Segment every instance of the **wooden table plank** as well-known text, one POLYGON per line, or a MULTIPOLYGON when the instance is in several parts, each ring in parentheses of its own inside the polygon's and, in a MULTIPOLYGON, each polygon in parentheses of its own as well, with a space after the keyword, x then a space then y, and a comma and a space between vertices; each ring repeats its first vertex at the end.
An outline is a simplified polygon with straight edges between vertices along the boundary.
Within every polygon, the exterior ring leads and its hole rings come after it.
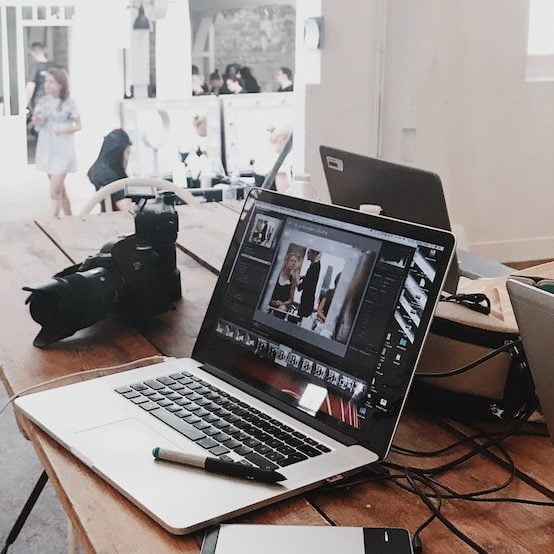
POLYGON ((213 271, 219 273, 233 233, 238 221, 238 213, 225 208, 217 203, 203 203, 198 206, 182 206, 178 207, 179 217, 179 232, 178 243, 181 248, 195 259, 213 271))
MULTIPOLYGON (((491 553, 533 553, 554 551, 554 513, 552 508, 511 504, 482 503, 455 500, 445 501, 443 513, 458 527, 491 553)), ((392 482, 373 482, 338 492, 314 492, 308 496, 320 509, 338 525, 373 526, 399 526, 414 530, 431 514, 417 497, 401 489, 392 482)), ((478 456, 440 478, 444 483, 460 492, 480 489, 505 481, 507 472, 483 456, 478 456)), ((437 426, 431 426, 429 420, 409 411, 402 419, 395 442, 414 449, 430 450, 449 445, 457 440, 456 436, 437 426)), ((425 552, 452 553, 472 551, 456 538, 439 522, 435 520, 422 535, 425 552)), ((545 501, 549 499, 517 478, 508 488, 491 496, 502 497, 517 497, 545 501)), ((443 456, 429 460, 422 460, 393 454, 388 459, 396 463, 413 465, 424 468, 436 466, 451 460, 453 456, 443 456)), ((455 456, 460 456, 466 450, 462 447, 455 452, 455 456)))
MULTIPOLYGON (((518 434, 505 439, 503 443, 518 469, 541 490, 554 500, 554 448, 549 436, 534 436, 522 434, 518 434)), ((513 423, 494 420, 479 420, 472 423, 478 428, 488 432, 509 430, 513 425, 513 423)), ((475 427, 453 420, 447 420, 449 425, 454 429, 467 436, 477 432, 475 427)), ((519 430, 534 433, 546 431, 545 425, 528 424, 522 426, 519 430)), ((481 439, 476 442, 483 442, 481 439)))

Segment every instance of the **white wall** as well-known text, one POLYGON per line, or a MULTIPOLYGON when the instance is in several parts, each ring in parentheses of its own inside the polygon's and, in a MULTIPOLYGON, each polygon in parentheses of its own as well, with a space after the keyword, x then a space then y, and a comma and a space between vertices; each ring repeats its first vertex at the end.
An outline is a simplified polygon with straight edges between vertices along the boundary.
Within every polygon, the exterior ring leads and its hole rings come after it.
MULTIPOLYGON (((328 194, 319 153, 319 146, 323 144, 368 155, 377 155, 377 118, 380 59, 377 51, 383 28, 379 27, 381 0, 351 0, 344 2, 333 0, 321 0, 321 13, 324 18, 324 42, 321 54, 320 85, 307 85, 305 104, 305 170, 309 173, 322 199, 328 200, 328 194)), ((301 1, 297 5, 297 17, 300 10, 301 1)), ((297 81, 300 70, 297 65, 297 81)), ((303 25, 299 17, 298 25, 303 25)))
POLYGON ((554 82, 525 82, 528 23, 528 2, 521 0, 466 0, 389 0, 383 126, 381 157, 437 171, 443 181, 452 221, 465 226, 472 250, 502 262, 554 257, 554 82))

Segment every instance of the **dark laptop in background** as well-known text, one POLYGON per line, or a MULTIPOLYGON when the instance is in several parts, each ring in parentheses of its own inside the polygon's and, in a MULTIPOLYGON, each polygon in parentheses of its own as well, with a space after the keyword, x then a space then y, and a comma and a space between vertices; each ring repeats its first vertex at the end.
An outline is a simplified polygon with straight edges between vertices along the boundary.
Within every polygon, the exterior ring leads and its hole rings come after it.
MULTIPOLYGON (((326 146, 320 146, 320 153, 332 203, 356 209, 362 204, 375 204, 381 206, 383 215, 447 230, 451 230, 449 217, 441 180, 437 174, 419 169, 372 158, 326 146)), ((512 269, 502 264, 462 250, 457 250, 457 256, 454 257, 444 288, 449 293, 455 294, 460 275, 474 279, 480 277, 496 277, 512 273, 512 269)))

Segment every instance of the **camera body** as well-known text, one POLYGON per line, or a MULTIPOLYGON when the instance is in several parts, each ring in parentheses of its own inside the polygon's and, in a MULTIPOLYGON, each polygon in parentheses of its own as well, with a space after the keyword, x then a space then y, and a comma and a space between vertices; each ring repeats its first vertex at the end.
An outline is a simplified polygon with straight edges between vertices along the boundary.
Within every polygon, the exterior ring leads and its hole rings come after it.
POLYGON ((74 334, 78 330, 110 317, 130 322, 139 321, 174 308, 175 304, 181 297, 181 284, 180 273, 176 265, 176 242, 178 231, 178 215, 174 209, 174 193, 162 193, 156 202, 148 202, 148 197, 132 197, 135 202, 135 233, 117 238, 105 244, 97 254, 89 257, 83 262, 67 268, 43 284, 24 288, 32 293, 26 302, 30 304, 31 317, 43 326, 34 341, 35 346, 42 347, 74 334))

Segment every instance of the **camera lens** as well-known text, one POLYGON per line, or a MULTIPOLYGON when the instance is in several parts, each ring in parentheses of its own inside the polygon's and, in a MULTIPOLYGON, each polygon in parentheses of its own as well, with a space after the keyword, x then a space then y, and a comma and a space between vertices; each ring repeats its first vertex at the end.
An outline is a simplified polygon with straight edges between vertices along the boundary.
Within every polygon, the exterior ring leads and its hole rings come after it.
POLYGON ((79 330, 106 318, 111 314, 119 298, 119 292, 123 287, 123 282, 118 273, 102 267, 98 267, 89 270, 51 279, 44 283, 36 286, 27 287, 23 289, 32 293, 25 303, 30 303, 30 312, 33 319, 43 327, 33 342, 35 346, 42 347, 61 339, 70 336, 79 330))

